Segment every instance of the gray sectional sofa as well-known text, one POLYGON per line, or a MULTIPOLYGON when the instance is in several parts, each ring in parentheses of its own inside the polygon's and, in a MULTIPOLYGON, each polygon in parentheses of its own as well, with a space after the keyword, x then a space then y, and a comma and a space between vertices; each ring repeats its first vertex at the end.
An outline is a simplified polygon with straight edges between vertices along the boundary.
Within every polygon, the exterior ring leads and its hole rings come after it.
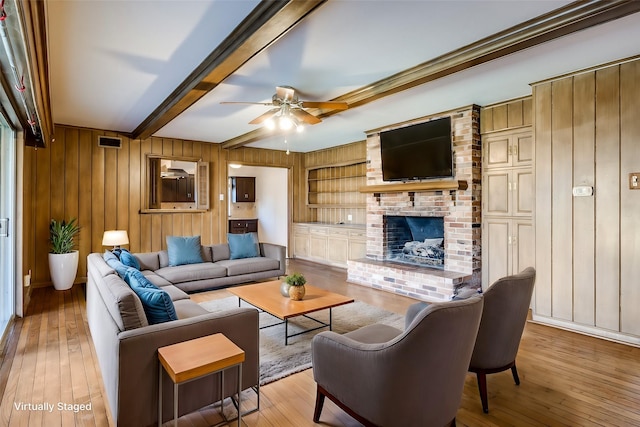
MULTIPOLYGON (((191 300, 186 292, 208 289, 283 275, 285 271, 285 247, 260 243, 260 257, 230 260, 228 245, 201 246, 203 263, 169 267, 166 251, 138 254, 134 254, 140 265, 140 270, 146 278, 170 296, 178 320, 150 325, 140 298, 104 259, 103 254, 93 253, 88 256, 87 293, 87 317, 103 380, 110 413, 118 426, 146 426, 157 425, 157 409, 159 368, 157 348, 216 333, 222 333, 244 350, 246 358, 243 367, 243 389, 256 386, 259 379, 259 354, 258 311, 252 308, 239 308, 220 313, 210 313, 191 300)), ((219 400, 220 375, 216 374, 180 386, 179 408, 182 415, 219 400)), ((163 386, 163 422, 172 418, 173 387, 170 379, 164 373, 163 386)), ((237 389, 237 376, 232 369, 225 377, 224 397, 232 396, 237 389)))

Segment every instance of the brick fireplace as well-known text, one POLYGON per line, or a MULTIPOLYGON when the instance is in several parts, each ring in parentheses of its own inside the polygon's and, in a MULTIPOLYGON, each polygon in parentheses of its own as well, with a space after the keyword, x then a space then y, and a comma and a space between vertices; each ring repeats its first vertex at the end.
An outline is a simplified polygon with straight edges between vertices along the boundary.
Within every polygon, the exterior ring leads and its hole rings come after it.
MULTIPOLYGON (((481 227, 481 152, 479 128, 479 107, 471 106, 466 108, 382 129, 370 131, 367 136, 367 185, 377 189, 367 193, 367 245, 366 258, 348 261, 348 281, 363 285, 429 301, 449 300, 459 288, 464 286, 481 287, 481 227), (396 185, 389 192, 380 184, 387 184, 382 179, 379 135, 381 131, 422 122, 447 116, 451 117, 453 140, 455 181, 466 181, 467 189, 448 189, 446 185, 441 188, 406 191, 396 185), (392 248, 398 249, 399 243, 387 233, 390 229, 397 233, 398 219, 388 220, 401 217, 416 218, 436 218, 442 221, 442 249, 444 253, 442 265, 432 266, 417 262, 408 263, 404 260, 392 259, 392 248)), ((442 183, 451 184, 452 180, 443 180, 442 183)))

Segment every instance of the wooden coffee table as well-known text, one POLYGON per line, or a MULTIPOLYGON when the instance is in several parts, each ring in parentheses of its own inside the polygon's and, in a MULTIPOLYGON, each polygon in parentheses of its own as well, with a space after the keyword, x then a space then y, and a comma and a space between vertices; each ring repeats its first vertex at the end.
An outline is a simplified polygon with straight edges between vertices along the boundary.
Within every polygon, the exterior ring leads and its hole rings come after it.
POLYGON ((284 321, 276 324, 263 327, 261 329, 285 323, 285 345, 288 345, 288 339, 292 337, 326 327, 332 328, 332 308, 338 306, 354 302, 353 298, 334 293, 306 284, 306 293, 304 299, 300 301, 295 301, 281 295, 280 288, 282 281, 279 280, 229 288, 226 290, 239 297, 239 305, 244 301, 284 321), (319 326, 292 334, 288 334, 288 319, 299 316, 303 316, 319 324, 319 326), (329 323, 324 322, 307 315, 325 309, 329 309, 329 323))

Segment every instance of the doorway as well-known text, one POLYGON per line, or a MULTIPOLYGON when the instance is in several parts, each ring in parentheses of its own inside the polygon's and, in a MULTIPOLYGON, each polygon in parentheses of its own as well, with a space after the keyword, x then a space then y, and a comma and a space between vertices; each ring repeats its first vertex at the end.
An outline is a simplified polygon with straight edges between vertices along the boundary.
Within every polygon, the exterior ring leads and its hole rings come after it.
POLYGON ((239 169, 229 168, 227 176, 255 177, 255 202, 248 202, 233 203, 229 196, 229 219, 258 219, 258 234, 261 242, 271 243, 288 247, 289 201, 289 190, 288 169, 279 167, 249 166, 244 165, 239 169))
POLYGON ((15 133, 7 124, 4 118, 0 116, 0 336, 4 336, 8 325, 15 313, 16 255, 16 149, 15 133))

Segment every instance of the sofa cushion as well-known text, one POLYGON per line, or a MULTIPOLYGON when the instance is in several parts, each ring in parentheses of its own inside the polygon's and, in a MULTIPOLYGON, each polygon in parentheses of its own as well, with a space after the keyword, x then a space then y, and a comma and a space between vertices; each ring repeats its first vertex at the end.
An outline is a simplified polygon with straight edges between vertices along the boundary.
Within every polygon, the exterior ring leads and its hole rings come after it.
POLYGON ((255 257, 259 256, 260 252, 259 251, 258 241, 256 233, 233 234, 229 232, 228 239, 230 254, 230 259, 239 259, 255 257))
POLYGON ((169 261, 169 266, 175 266, 202 263, 203 261, 201 253, 201 241, 200 236, 185 237, 179 236, 167 236, 166 238, 169 261))
POLYGON ((221 266, 216 263, 202 263, 170 267, 166 267, 158 269, 155 273, 174 284, 178 283, 223 277, 227 276, 227 269, 223 266, 221 266))
POLYGON ((117 323, 119 330, 124 331, 146 326, 149 324, 142 304, 140 300, 131 288, 119 277, 115 274, 110 274, 104 277, 104 283, 100 283, 96 287, 100 293, 105 305, 111 316, 117 323))
POLYGON ((162 323, 178 319, 172 300, 168 293, 152 284, 141 272, 129 267, 125 276, 125 280, 140 299, 142 303, 149 324, 153 324, 162 323))
POLYGON ((189 295, 185 292, 177 287, 173 285, 168 285, 170 286, 165 286, 161 288, 164 291, 168 293, 171 299, 174 303, 174 306, 177 301, 186 299, 190 299, 189 295))
POLYGON ((234 276, 239 275, 279 269, 280 264, 279 261, 271 258, 261 257, 254 257, 250 258, 238 259, 220 261, 215 264, 226 267, 228 277, 229 276, 234 276))
POLYGON ((222 260, 226 260, 230 259, 230 252, 228 244, 224 243, 225 244, 216 244, 211 246, 212 257, 212 261, 215 262, 222 260))
POLYGON ((138 261, 140 266, 139 270, 149 270, 154 271, 160 268, 159 256, 159 252, 152 252, 148 253, 144 253, 134 254, 134 255, 138 261))
POLYGON ((136 268, 134 269, 140 270, 140 265, 137 259, 130 252, 125 249, 122 249, 120 253, 120 262, 129 267, 136 268))
POLYGON ((189 318, 209 313, 209 312, 194 302, 190 300, 180 300, 175 302, 175 307, 178 318, 181 319, 189 318))
POLYGON ((145 271, 142 271, 143 275, 152 283, 159 288, 163 288, 163 287, 172 285, 172 283, 160 276, 155 273, 155 272, 147 270, 143 270, 145 271))

